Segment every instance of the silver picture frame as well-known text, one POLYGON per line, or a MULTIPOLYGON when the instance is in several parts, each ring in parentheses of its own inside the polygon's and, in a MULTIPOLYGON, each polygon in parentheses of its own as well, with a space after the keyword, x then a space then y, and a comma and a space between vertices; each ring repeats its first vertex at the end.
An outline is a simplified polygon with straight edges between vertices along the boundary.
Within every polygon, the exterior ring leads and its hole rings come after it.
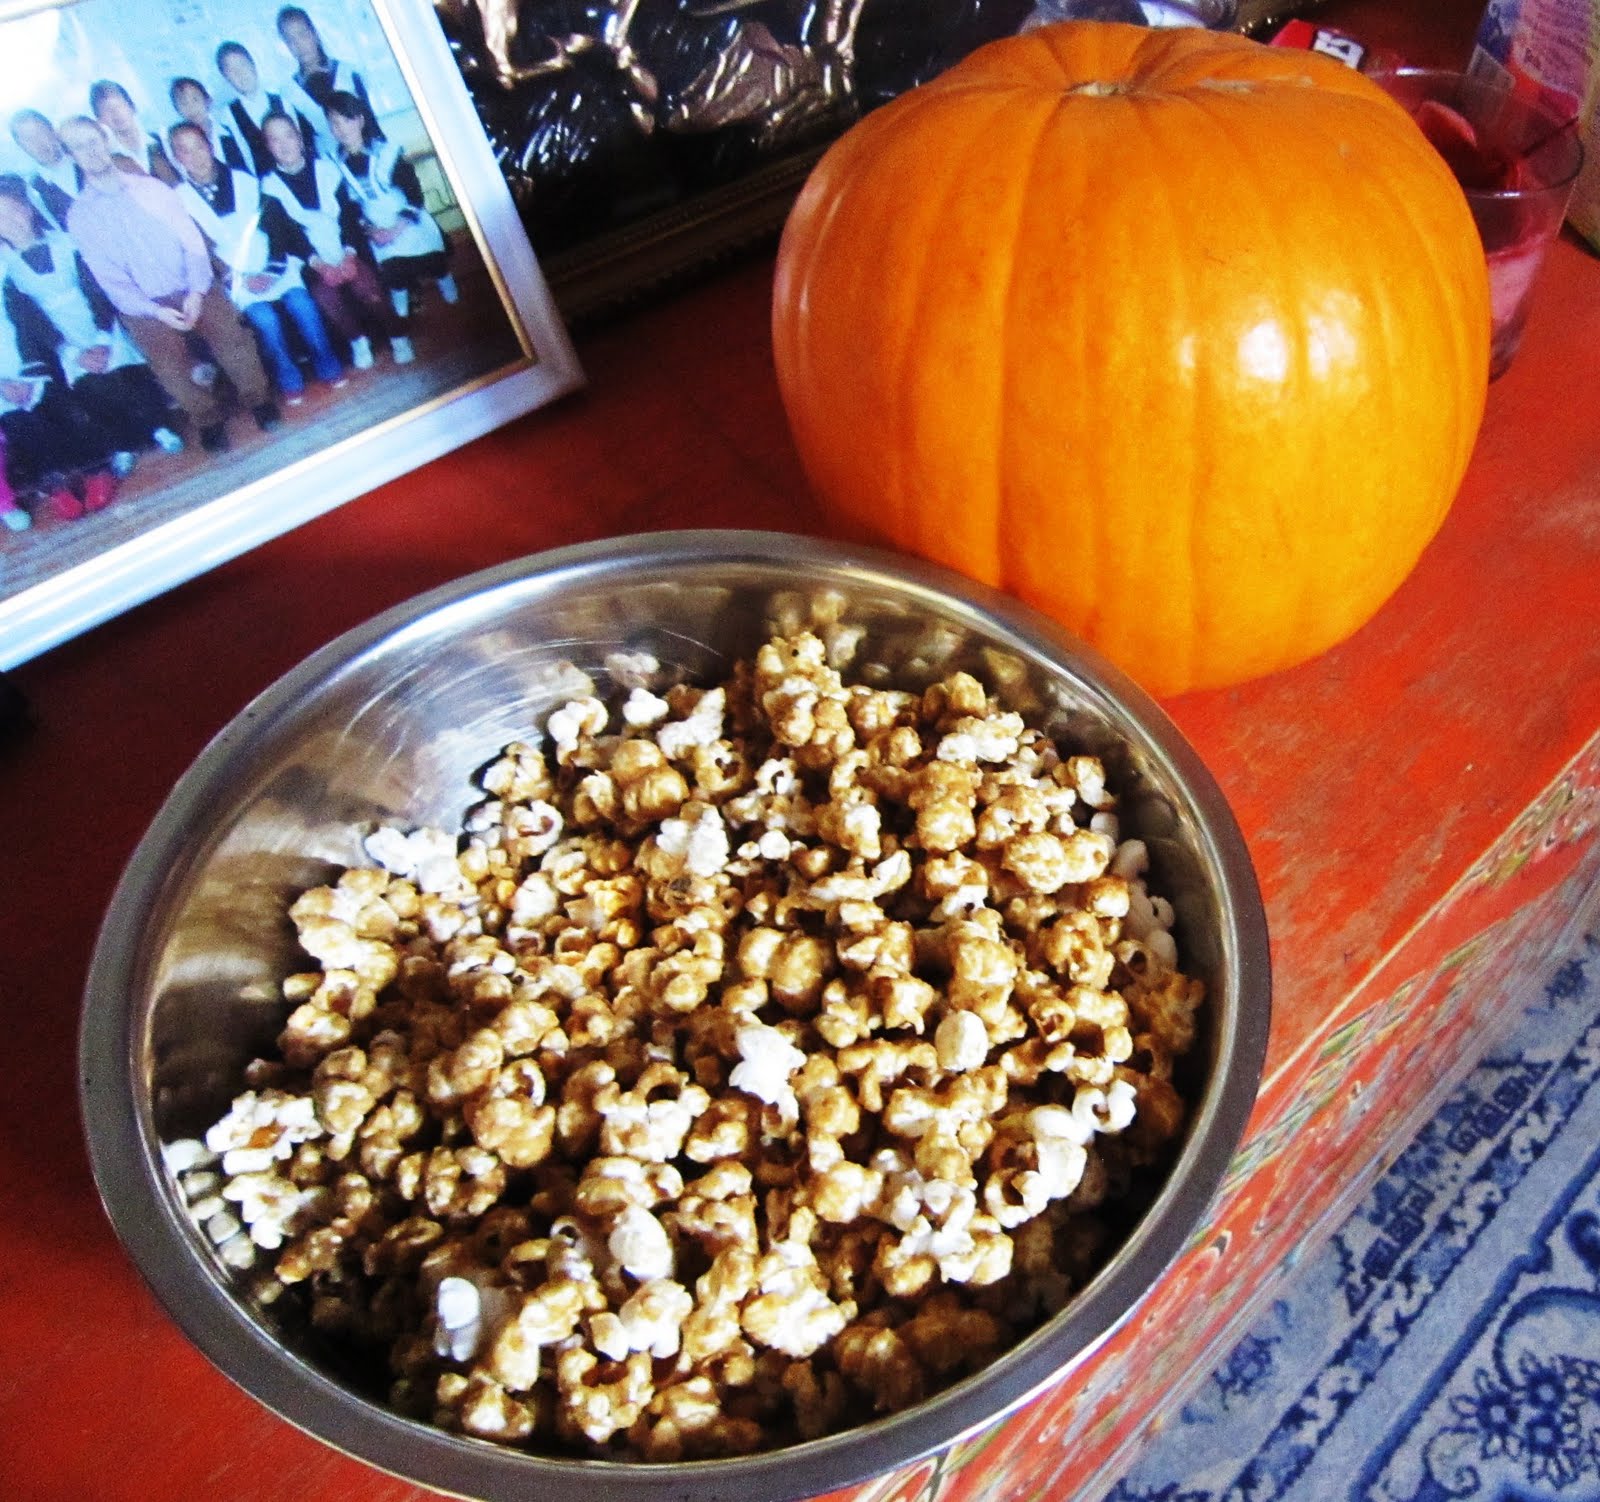
MULTIPOLYGON (((28 522, 0 532, 0 670, 14 667, 140 603, 474 439, 582 384, 582 371, 545 278, 428 0, 311 0, 305 8, 336 37, 360 28, 384 87, 374 91, 375 117, 400 119, 427 163, 430 211, 448 228, 453 306, 427 305, 416 317, 416 357, 399 370, 385 360, 321 387, 267 431, 257 431, 245 413, 233 414, 227 452, 204 454, 191 433, 177 455, 154 447, 136 457, 113 502, 65 520, 36 501, 28 522)), ((166 88, 182 72, 202 79, 221 101, 226 94, 213 61, 218 42, 245 33, 264 54, 272 44, 279 0, 148 0, 135 9, 118 0, 17 0, 0 4, 0 47, 37 55, 37 68, 8 70, 10 98, 0 97, 0 147, 13 148, 0 171, 16 173, 20 146, 5 129, 20 109, 39 109, 52 119, 89 114, 84 84, 108 73, 124 81, 152 125, 176 121, 166 88)), ((287 75, 291 60, 276 55, 270 66, 287 75)))

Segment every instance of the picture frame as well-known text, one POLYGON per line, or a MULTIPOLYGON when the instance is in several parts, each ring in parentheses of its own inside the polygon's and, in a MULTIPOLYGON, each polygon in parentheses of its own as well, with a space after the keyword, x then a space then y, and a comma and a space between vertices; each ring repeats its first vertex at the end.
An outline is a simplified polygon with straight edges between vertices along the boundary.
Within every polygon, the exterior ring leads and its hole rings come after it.
MULTIPOLYGON (((0 74, 0 262, 6 307, 0 321, 0 433, 6 447, 0 516, 0 670, 11 668, 141 602, 576 388, 584 379, 562 318, 427 0, 312 0, 300 7, 329 70, 297 61, 278 23, 281 0, 0 0, 0 44, 12 61, 0 74), (125 212, 166 216, 178 200, 200 228, 213 279, 197 323, 168 332, 157 290, 166 231, 128 236, 125 212), (54 221, 14 122, 33 111, 101 172, 92 183, 71 150, 50 171, 78 191, 54 221), (107 345, 119 387, 86 381, 84 343, 107 345), (224 42, 232 75, 258 86, 247 101, 217 61, 224 42), (32 226, 20 207, 19 181, 33 205, 32 226), (155 248, 147 258, 124 249, 130 240, 155 248), (104 169, 95 125, 117 169, 104 169), (303 73, 330 113, 297 81, 303 73)), ((171 292, 180 325, 192 305, 171 292)), ((193 248, 187 230, 170 243, 193 248)))
MULTIPOLYGON (((1074 11, 1119 20, 1140 15, 1135 0, 916 0, 432 0, 459 69, 562 312, 571 323, 609 316, 734 254, 774 240, 807 176, 831 141, 867 112, 946 68, 982 44, 1074 11)), ((1260 37, 1317 0, 1238 0, 1235 28, 1260 37)))

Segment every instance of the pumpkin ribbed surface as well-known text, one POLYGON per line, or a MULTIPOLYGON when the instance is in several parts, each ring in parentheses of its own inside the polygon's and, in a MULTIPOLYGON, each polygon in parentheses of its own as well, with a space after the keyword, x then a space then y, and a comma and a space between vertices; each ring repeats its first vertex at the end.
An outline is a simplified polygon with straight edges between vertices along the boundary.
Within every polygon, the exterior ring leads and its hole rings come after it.
POLYGON ((1072 22, 997 42, 862 120, 828 149, 785 226, 774 289, 774 348, 780 387, 798 450, 824 505, 846 526, 1002 586, 1059 619, 1159 694, 1230 683, 1300 662, 1351 634, 1397 589, 1444 518, 1468 459, 1485 403, 1489 333, 1487 271, 1468 207, 1450 172, 1403 111, 1360 74, 1317 56, 1209 33, 1072 22))

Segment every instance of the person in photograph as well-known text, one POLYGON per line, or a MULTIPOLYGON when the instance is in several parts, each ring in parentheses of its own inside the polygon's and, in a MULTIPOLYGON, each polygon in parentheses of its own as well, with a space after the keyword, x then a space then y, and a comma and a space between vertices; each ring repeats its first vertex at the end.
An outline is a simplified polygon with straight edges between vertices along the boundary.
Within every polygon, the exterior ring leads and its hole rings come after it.
POLYGON ((288 326, 294 326, 309 355, 317 379, 341 387, 345 382, 343 367, 332 346, 320 311, 304 284, 302 271, 312 252, 304 232, 288 215, 280 200, 265 194, 254 175, 219 162, 202 128, 183 122, 169 132, 169 145, 185 179, 177 192, 228 274, 228 293, 256 335, 278 391, 291 406, 302 402, 306 381, 289 347, 288 326))
POLYGON ((250 153, 257 176, 265 176, 275 165, 262 133, 262 125, 269 115, 282 114, 294 120, 301 132, 307 154, 315 154, 315 132, 309 120, 286 102, 282 92, 269 90, 262 82, 252 54, 240 43, 231 40, 222 42, 215 53, 217 70, 234 94, 225 111, 250 153))
POLYGON ((388 334, 391 354, 397 364, 409 363, 415 356, 411 342, 400 327, 372 265, 362 254, 360 216, 338 167, 329 158, 308 156, 298 129, 286 115, 275 115, 264 121, 264 133, 275 167, 262 180, 263 191, 277 199, 306 234, 312 253, 307 263, 308 285, 328 324, 351 348, 351 363, 360 370, 373 365, 372 335, 388 334))
MULTIPOLYGON (((180 122, 190 124, 201 131, 218 161, 228 168, 255 172, 252 155, 230 120, 215 113, 210 92, 196 79, 187 76, 174 79, 169 88, 169 96, 180 122)), ((170 149, 171 133, 169 129, 168 144, 170 149)), ((180 173, 183 165, 177 163, 180 173)))
POLYGON ((63 383, 48 345, 48 322, 7 277, 0 299, 0 434, 4 437, 5 461, 4 494, 11 504, 0 504, 0 519, 10 530, 24 530, 33 519, 19 497, 27 493, 40 498, 58 519, 70 520, 104 508, 114 497, 116 485, 103 444, 90 420, 63 383))
POLYGON ((115 80, 101 79, 92 84, 89 93, 90 112, 105 130, 111 142, 113 152, 169 186, 176 186, 178 173, 167 155, 159 134, 145 126, 127 89, 115 80))
POLYGON ((46 116, 34 109, 22 109, 12 116, 10 126, 12 138, 33 164, 23 175, 33 201, 56 228, 64 229, 68 210, 82 187, 82 176, 63 146, 53 125, 46 116))
POLYGON ((427 208, 417 171, 396 142, 372 136, 370 113, 356 96, 339 91, 330 96, 325 110, 329 125, 339 147, 338 167, 361 214, 363 231, 372 248, 380 280, 389 294, 397 317, 408 319, 416 292, 425 282, 436 285, 444 302, 458 301, 457 285, 449 270, 449 254, 442 231, 427 208))
POLYGON ((336 150, 336 144, 327 128, 324 114, 328 99, 336 92, 351 94, 360 100, 368 113, 373 131, 382 136, 364 79, 352 65, 329 57, 316 26, 305 9, 287 4, 277 13, 276 24, 279 35, 297 67, 287 87, 290 92, 297 95, 296 104, 314 125, 319 152, 332 156, 336 150))
POLYGON ((169 425, 171 418, 167 396, 121 325, 108 299, 93 279, 69 235, 50 226, 31 201, 21 178, 0 175, 0 261, 10 282, 41 311, 56 339, 52 352, 76 400, 113 451, 111 467, 120 474, 132 469, 137 453, 154 445, 172 453, 182 449, 182 440, 169 425))
POLYGON ((117 167, 108 135, 96 121, 75 116, 58 126, 63 143, 84 173, 85 187, 69 213, 68 230, 78 244, 87 267, 112 301, 131 338, 146 358, 164 390, 195 426, 202 447, 211 453, 228 447, 226 415, 214 387, 201 386, 192 379, 186 336, 197 333, 263 431, 273 429, 282 421, 254 342, 228 298, 216 284, 206 242, 174 190, 152 177, 126 173, 117 167))

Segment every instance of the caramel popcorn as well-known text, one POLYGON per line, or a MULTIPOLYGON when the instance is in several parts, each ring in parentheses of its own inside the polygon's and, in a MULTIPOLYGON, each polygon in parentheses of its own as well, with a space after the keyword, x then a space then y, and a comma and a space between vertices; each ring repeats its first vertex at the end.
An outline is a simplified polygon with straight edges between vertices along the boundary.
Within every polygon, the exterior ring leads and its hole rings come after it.
POLYGON ((860 662, 865 635, 827 600, 712 687, 671 682, 647 653, 612 653, 608 689, 573 667, 540 739, 510 743, 488 767, 461 833, 381 827, 365 837, 366 865, 299 896, 288 913, 315 968, 287 978, 279 1057, 250 1066, 248 1088, 205 1135, 164 1149, 187 1208, 226 1264, 323 1332, 365 1345, 391 1373, 395 1408, 500 1444, 659 1461, 733 1455, 837 1431, 862 1413, 896 1411, 981 1367, 1065 1304, 1112 1242, 1104 1210, 1141 1172, 1161 1168, 1185 1122, 1173 1065, 1194 1043, 1204 987, 1179 969, 1172 904, 1148 887, 1149 850, 1121 834, 1103 764, 1030 725, 1022 665, 991 653, 980 676, 952 665, 958 642, 933 634, 901 670, 860 662))

